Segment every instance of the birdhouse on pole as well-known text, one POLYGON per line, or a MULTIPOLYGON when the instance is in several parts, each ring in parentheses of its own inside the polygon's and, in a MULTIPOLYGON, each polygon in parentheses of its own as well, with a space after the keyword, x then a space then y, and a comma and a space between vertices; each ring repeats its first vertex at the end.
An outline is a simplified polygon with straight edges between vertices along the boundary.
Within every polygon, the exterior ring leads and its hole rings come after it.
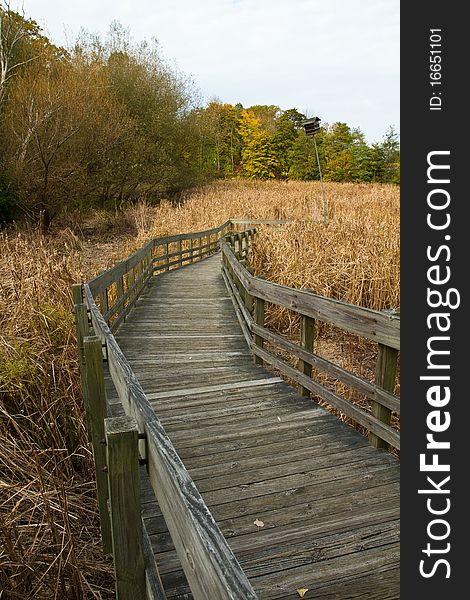
POLYGON ((317 117, 312 117, 314 118, 307 119, 302 122, 302 126, 303 126, 306 134, 312 136, 320 131, 320 123, 321 119, 317 117))

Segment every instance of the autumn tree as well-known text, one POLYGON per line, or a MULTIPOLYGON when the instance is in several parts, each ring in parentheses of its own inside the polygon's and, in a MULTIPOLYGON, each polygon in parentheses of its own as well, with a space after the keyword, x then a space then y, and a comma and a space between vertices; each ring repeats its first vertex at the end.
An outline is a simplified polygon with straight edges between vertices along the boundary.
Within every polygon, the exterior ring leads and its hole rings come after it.
POLYGON ((40 217, 44 230, 48 229, 53 219, 60 211, 68 206, 85 191, 90 191, 91 182, 106 170, 111 170, 112 151, 132 133, 132 126, 121 104, 110 96, 108 91, 109 85, 101 69, 92 69, 80 64, 66 62, 53 65, 49 70, 40 73, 29 72, 17 77, 11 91, 5 115, 4 134, 9 142, 10 154, 7 159, 7 168, 13 180, 24 212, 34 218, 40 217))
POLYGON ((249 109, 242 112, 240 117, 239 132, 243 143, 241 164, 244 174, 249 178, 270 179, 275 178, 281 172, 281 165, 272 136, 262 119, 259 115, 259 111, 249 109))
MULTIPOLYGON (((0 107, 5 97, 10 80, 33 62, 39 63, 43 66, 53 60, 66 55, 64 49, 56 47, 42 33, 41 29, 34 20, 28 19, 16 12, 11 10, 8 2, 0 2, 0 107)), ((39 69, 39 65, 34 66, 39 69)))

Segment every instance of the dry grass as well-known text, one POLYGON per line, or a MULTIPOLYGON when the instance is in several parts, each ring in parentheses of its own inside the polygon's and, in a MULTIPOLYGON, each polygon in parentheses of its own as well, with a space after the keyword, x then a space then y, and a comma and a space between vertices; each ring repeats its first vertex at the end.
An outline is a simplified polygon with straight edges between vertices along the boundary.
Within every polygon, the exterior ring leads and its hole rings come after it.
POLYGON ((48 241, 34 233, 18 233, 0 237, 0 304, 1 324, 0 347, 0 522, 2 543, 0 553, 0 597, 9 599, 112 598, 113 583, 109 561, 102 557, 95 503, 92 458, 86 436, 85 420, 79 388, 78 367, 70 291, 71 284, 81 279, 80 242, 71 232, 62 232, 54 241, 48 241))
MULTIPOLYGON (((326 184, 330 210, 328 227, 323 226, 321 196, 318 183, 246 182, 228 181, 186 194, 179 206, 166 201, 153 208, 144 202, 116 214, 96 211, 90 215, 70 214, 48 240, 33 232, 12 231, 0 238, 0 519, 2 541, 0 564, 0 598, 36 599, 69 598, 113 598, 112 564, 101 555, 91 453, 85 430, 85 419, 80 393, 70 286, 113 264, 155 236, 213 227, 232 217, 288 219, 295 222, 280 229, 260 228, 253 265, 259 275, 290 286, 311 288, 319 293, 377 309, 399 306, 398 187, 355 184, 326 184)), ((316 343, 323 354, 370 377, 375 352, 367 345, 360 345, 359 357, 351 350, 359 345, 330 331, 316 343)), ((271 309, 268 314, 269 324, 295 338, 298 334, 298 320, 286 311, 271 309)))

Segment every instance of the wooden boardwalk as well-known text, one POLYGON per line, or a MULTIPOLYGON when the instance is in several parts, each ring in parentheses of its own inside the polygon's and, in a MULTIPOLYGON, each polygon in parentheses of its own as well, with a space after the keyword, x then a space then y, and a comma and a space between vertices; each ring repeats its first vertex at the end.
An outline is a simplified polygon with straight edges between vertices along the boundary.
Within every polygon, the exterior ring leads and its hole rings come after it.
MULTIPOLYGON (((399 462, 389 454, 369 445, 368 440, 308 399, 264 367, 254 364, 222 277, 220 254, 151 279, 135 308, 115 336, 161 422, 260 599, 300 598, 296 589, 308 588, 305 599, 345 599, 354 598, 383 600, 399 598, 399 462)), ((167 598, 192 598, 163 519, 154 501, 144 505, 144 514, 167 598)))

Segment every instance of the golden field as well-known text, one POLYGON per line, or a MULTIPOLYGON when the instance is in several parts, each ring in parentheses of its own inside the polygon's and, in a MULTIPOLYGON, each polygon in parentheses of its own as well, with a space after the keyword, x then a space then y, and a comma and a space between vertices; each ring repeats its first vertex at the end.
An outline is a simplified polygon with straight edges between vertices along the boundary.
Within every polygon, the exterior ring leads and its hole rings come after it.
MULTIPOLYGON (((145 202, 113 212, 69 213, 47 238, 32 230, 13 229, 0 235, 0 409, 1 479, 0 516, 1 522, 0 587, 8 599, 113 598, 112 563, 101 555, 90 446, 87 440, 80 392, 70 286, 113 264, 152 237, 213 227, 230 218, 281 219, 293 221, 282 228, 260 227, 252 263, 258 275, 289 286, 312 288, 314 292, 379 310, 399 307, 399 188, 389 185, 327 183, 328 223, 323 225, 323 207, 319 182, 276 182, 226 181, 184 194, 178 204, 167 201, 153 208, 145 202)), ((336 337, 330 333, 323 350, 342 364, 359 366, 359 373, 370 375, 370 346, 358 345, 363 356, 353 358, 352 341, 336 337)), ((296 321, 287 311, 269 311, 269 324, 296 337, 296 321)))

